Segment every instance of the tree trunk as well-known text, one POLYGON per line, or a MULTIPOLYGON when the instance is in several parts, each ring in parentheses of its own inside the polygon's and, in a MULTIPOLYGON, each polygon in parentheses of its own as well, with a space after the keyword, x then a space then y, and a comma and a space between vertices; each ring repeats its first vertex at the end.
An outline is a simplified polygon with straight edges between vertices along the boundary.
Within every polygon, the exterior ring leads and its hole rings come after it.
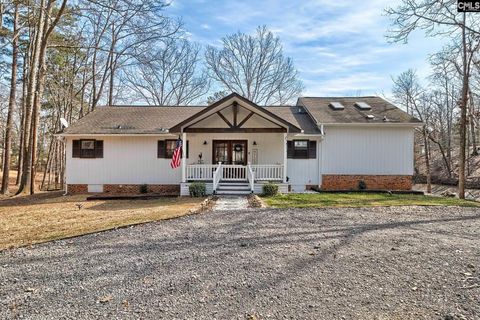
POLYGON ((467 104, 468 100, 469 78, 467 64, 467 53, 466 32, 465 28, 466 16, 464 12, 463 16, 462 35, 463 58, 462 56, 463 63, 462 86, 462 92, 460 102, 460 106, 461 111, 460 118, 460 130, 459 163, 459 174, 458 191, 458 195, 460 199, 465 199, 465 183, 466 175, 465 177, 466 154, 466 140, 467 118, 467 104))
POLYGON ((39 20, 36 26, 35 39, 34 45, 32 48, 32 57, 30 67, 29 80, 27 94, 25 121, 25 127, 22 129, 25 130, 24 139, 25 143, 23 165, 21 182, 17 194, 31 194, 31 185, 32 155, 32 141, 31 137, 33 133, 31 130, 32 124, 32 113, 35 96, 35 90, 37 87, 37 78, 41 46, 41 42, 43 37, 43 31, 45 16, 45 0, 41 0, 39 9, 39 20))
POLYGON ((8 194, 11 151, 12 136, 13 116, 16 99, 17 66, 18 52, 18 17, 19 19, 18 5, 19 4, 15 3, 13 27, 12 52, 12 63, 11 72, 10 91, 5 135, 4 152, 3 175, 2 181, 2 185, 0 191, 1 194, 8 194))
POLYGON ((431 175, 430 160, 430 156, 429 152, 430 152, 428 136, 426 124, 423 128, 423 134, 425 150, 425 160, 426 168, 427 188, 427 193, 431 193, 431 175))
POLYGON ((470 126, 470 136, 471 144, 473 149, 471 154, 472 156, 476 156, 478 155, 477 146, 476 132, 475 123, 475 109, 473 96, 471 90, 469 93, 470 110, 469 114, 470 126))
POLYGON ((24 142, 25 136, 25 128, 26 102, 29 73, 28 64, 29 66, 29 53, 30 49, 28 47, 23 59, 23 63, 22 100, 21 121, 19 145, 19 151, 17 165, 17 176, 15 185, 19 186, 21 179, 23 170, 24 152, 25 140, 24 142))

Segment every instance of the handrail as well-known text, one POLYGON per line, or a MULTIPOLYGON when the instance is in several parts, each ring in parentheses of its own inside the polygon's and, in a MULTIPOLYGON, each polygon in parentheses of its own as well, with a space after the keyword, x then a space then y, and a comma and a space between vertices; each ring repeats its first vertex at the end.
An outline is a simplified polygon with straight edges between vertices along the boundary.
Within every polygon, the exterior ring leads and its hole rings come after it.
POLYGON ((283 180, 283 174, 284 166, 280 164, 273 165, 269 164, 264 165, 260 164, 261 165, 255 164, 257 165, 251 165, 252 170, 255 174, 255 179, 258 181, 274 181, 283 180))
POLYGON ((196 181, 211 181, 213 178, 213 173, 216 169, 218 165, 214 164, 196 164, 192 165, 187 165, 187 175, 186 173, 187 180, 196 181))
POLYGON ((213 192, 215 193, 219 183, 223 176, 222 162, 219 162, 217 167, 214 173, 213 174, 213 192))
POLYGON ((247 177, 250 184, 250 189, 253 194, 254 191, 254 187, 255 175, 252 169, 250 164, 248 164, 247 167, 248 173, 247 177))

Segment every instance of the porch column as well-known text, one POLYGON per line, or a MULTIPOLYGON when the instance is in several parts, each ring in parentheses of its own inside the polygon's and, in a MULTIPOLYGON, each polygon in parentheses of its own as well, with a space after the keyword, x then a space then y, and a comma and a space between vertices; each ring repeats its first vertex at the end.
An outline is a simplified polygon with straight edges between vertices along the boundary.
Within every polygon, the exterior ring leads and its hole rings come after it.
POLYGON ((287 181, 287 133, 284 133, 283 136, 283 145, 284 149, 283 162, 283 183, 286 183, 287 181))
POLYGON ((187 148, 186 138, 186 134, 184 131, 182 134, 182 160, 181 164, 182 170, 182 183, 185 183, 186 181, 186 170, 187 152, 186 148, 187 148))

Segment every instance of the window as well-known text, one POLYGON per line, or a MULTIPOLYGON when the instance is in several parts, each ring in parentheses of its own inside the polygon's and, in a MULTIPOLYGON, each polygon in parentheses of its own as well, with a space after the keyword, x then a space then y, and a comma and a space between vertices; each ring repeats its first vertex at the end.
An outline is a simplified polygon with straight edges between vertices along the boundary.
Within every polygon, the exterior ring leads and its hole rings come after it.
POLYGON ((84 158, 94 158, 95 156, 95 140, 81 140, 81 157, 84 158))
POLYGON ((165 143, 165 157, 167 158, 171 158, 173 157, 173 153, 176 147, 176 144, 177 140, 166 140, 165 143))
POLYGON ((72 147, 72 158, 103 158, 103 140, 96 140, 90 139, 88 140, 73 140, 72 147))
MULTIPOLYGON (((165 158, 170 159, 173 157, 173 153, 176 147, 176 144, 177 140, 158 140, 157 149, 157 158, 165 158)), ((186 157, 189 158, 189 142, 187 139, 186 144, 187 145, 183 144, 183 148, 186 148, 186 157)))
POLYGON ((295 140, 291 141, 287 141, 287 158, 294 159, 316 159, 317 155, 317 141, 313 140, 295 140))
POLYGON ((295 140, 294 143, 294 158, 307 159, 308 157, 308 140, 295 140))

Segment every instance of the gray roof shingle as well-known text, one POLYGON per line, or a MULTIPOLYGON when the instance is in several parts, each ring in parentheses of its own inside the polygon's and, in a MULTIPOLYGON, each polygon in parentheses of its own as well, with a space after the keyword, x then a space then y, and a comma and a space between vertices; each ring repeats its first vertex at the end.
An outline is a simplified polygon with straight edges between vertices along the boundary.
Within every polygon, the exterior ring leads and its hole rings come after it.
POLYGON ((165 133, 164 129, 168 129, 205 108, 200 106, 191 106, 187 107, 179 106, 158 107, 120 106, 112 107, 98 107, 92 112, 88 114, 65 130, 64 134, 152 134, 165 133))
POLYGON ((299 98, 297 104, 304 106, 318 124, 342 123, 346 124, 353 123, 411 123, 413 124, 422 122, 403 111, 394 105, 379 97, 367 96, 369 97, 305 97, 299 98), (364 102, 372 106, 371 110, 362 110, 354 105, 357 102, 364 102), (338 102, 344 105, 344 109, 335 110, 329 106, 330 102, 338 102), (367 115, 373 115, 374 119, 369 119, 367 115))
MULTIPOLYGON (((361 123, 398 123, 415 124, 421 122, 382 98, 376 97, 303 97, 298 99, 297 106, 270 106, 265 109, 295 126, 302 129, 307 134, 320 133, 316 124, 340 123, 344 124, 361 123), (361 110, 353 104, 360 101, 365 102, 371 106, 372 110, 361 110), (335 110, 329 106, 329 102, 340 102, 346 107, 341 110, 335 110), (374 119, 368 119, 366 115, 373 115, 374 119), (307 112, 303 112, 299 106, 303 106, 307 112)), ((64 134, 160 134, 189 118, 207 107, 203 106, 111 106, 107 107, 99 107, 63 131, 64 134)))

